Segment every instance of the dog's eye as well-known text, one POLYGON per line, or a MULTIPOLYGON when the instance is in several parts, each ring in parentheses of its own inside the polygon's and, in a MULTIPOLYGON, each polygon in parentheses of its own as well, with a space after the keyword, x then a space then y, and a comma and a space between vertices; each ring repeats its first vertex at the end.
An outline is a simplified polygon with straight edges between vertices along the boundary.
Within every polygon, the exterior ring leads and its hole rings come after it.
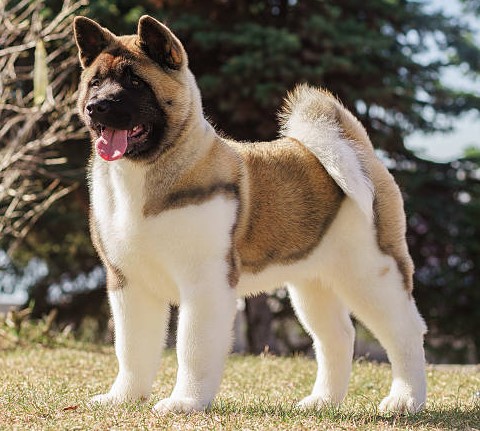
POLYGON ((98 78, 94 78, 90 83, 91 87, 98 87, 100 84, 100 80, 98 78))
POLYGON ((132 85, 136 87, 137 87, 141 86, 143 82, 140 78, 135 75, 132 75, 130 80, 132 85))

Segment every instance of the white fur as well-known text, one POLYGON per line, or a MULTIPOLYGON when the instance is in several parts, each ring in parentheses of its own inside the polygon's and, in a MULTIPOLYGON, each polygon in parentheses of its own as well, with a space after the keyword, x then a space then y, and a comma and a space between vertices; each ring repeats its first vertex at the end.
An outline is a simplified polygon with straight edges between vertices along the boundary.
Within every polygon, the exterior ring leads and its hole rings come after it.
POLYGON ((236 308, 235 291, 228 284, 227 256, 230 244, 230 233, 236 217, 236 201, 218 195, 202 205, 194 205, 179 209, 168 210, 155 217, 144 218, 142 214, 143 203, 144 171, 128 161, 122 161, 106 166, 103 161, 97 159, 93 175, 93 208, 107 256, 112 263, 121 269, 127 281, 127 285, 109 294, 115 325, 115 340, 119 369, 117 378, 109 393, 92 398, 93 402, 117 402, 149 396, 152 383, 158 367, 165 336, 168 303, 180 303, 177 351, 179 366, 176 385, 171 397, 158 403, 154 409, 161 413, 173 409, 183 411, 199 410, 206 407, 214 397, 219 387, 225 359, 231 345, 231 330, 236 308))
POLYGON ((317 282, 306 282, 301 285, 288 287, 292 303, 300 321, 311 336, 313 340, 318 364, 316 380, 311 395, 303 399, 300 403, 300 407, 311 407, 320 408, 324 405, 337 405, 341 403, 347 392, 348 382, 351 371, 355 332, 346 307, 333 291, 327 287, 321 285, 317 282))
POLYGON ((94 397, 91 402, 101 403, 129 401, 148 398, 151 392, 151 388, 159 365, 164 344, 168 318, 168 302, 155 296, 147 289, 143 288, 142 284, 129 283, 126 287, 120 290, 109 292, 109 298, 115 325, 115 349, 119 365, 117 378, 108 393, 94 397))
POLYGON ((235 297, 273 288, 288 283, 294 307, 300 320, 313 339, 318 361, 317 377, 312 393, 299 403, 301 407, 320 407, 341 402, 346 395, 352 359, 354 331, 348 314, 352 312, 370 328, 387 350, 393 368, 393 382, 390 394, 381 404, 381 409, 414 412, 423 406, 426 396, 423 344, 424 325, 413 300, 404 289, 401 275, 394 260, 379 250, 373 223, 362 215, 366 211, 357 202, 347 198, 320 245, 305 259, 290 265, 271 265, 259 274, 242 273, 237 287, 233 290, 227 283, 228 268, 226 259, 232 226, 235 222, 237 202, 218 194, 202 204, 164 211, 155 217, 144 218, 141 212, 143 204, 144 171, 128 161, 122 160, 108 165, 97 165, 93 171, 93 208, 108 258, 125 273, 127 285, 109 294, 115 323, 117 356, 119 363, 119 374, 110 391, 94 398, 94 402, 113 402, 148 397, 159 362, 164 339, 168 302, 177 302, 180 306, 177 349, 179 365, 176 385, 170 397, 157 403, 154 410, 161 414, 171 411, 188 412, 207 408, 218 390, 225 361, 230 346, 235 307, 235 297))
POLYGON ((351 142, 342 137, 338 124, 321 113, 315 106, 323 97, 319 97, 318 90, 305 86, 298 89, 301 94, 296 100, 282 128, 282 134, 296 139, 301 142, 315 154, 327 171, 347 196, 354 200, 359 206, 369 221, 373 219, 373 197, 374 189, 371 181, 362 168, 361 161, 362 155, 357 152, 351 142))
POLYGON ((404 288, 401 274, 393 258, 382 253, 378 247, 374 227, 366 220, 356 202, 348 198, 343 204, 335 220, 318 248, 306 259, 291 265, 269 267, 259 274, 242 274, 237 290, 245 295, 262 290, 262 286, 276 287, 288 283, 293 305, 300 320, 313 339, 319 368, 312 394, 299 404, 304 407, 321 406, 326 403, 339 403, 346 394, 353 350, 353 329, 345 314, 349 310, 370 329, 386 349, 392 365, 393 381, 390 395, 381 402, 381 410, 416 412, 423 407, 426 399, 426 386, 424 366, 423 336, 426 328, 413 300, 404 288))

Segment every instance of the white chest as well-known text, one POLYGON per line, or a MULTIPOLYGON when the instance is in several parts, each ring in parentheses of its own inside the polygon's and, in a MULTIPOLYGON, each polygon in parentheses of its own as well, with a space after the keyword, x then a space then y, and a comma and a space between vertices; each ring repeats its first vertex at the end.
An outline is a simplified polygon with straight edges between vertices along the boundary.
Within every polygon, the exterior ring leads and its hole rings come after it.
POLYGON ((154 216, 144 217, 143 210, 145 199, 145 177, 143 169, 130 165, 102 171, 93 169, 92 202, 93 210, 106 256, 114 265, 123 271, 127 279, 135 279, 155 287, 158 283, 172 285, 195 279, 203 268, 208 268, 213 261, 226 262, 226 257, 231 246, 231 233, 236 217, 237 202, 222 195, 215 195, 202 203, 164 211, 154 216))
POLYGON ((121 266, 124 259, 124 254, 132 247, 142 223, 141 214, 143 203, 144 175, 143 170, 127 162, 120 161, 107 166, 101 165, 107 162, 97 162, 92 172, 92 192, 91 196, 93 211, 103 245, 108 258, 116 265, 121 266))

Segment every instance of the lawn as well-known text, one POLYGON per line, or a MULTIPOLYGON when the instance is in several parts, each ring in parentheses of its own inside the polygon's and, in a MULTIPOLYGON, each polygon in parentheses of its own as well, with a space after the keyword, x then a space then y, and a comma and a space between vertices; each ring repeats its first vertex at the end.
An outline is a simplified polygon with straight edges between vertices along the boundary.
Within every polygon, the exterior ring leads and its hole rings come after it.
POLYGON ((213 430, 328 430, 334 429, 349 430, 432 430, 443 429, 480 430, 480 367, 428 367, 429 400, 425 411, 415 416, 406 417, 379 414, 376 407, 383 396, 387 394, 391 372, 387 365, 361 361, 355 362, 348 396, 344 405, 337 409, 332 408, 321 412, 301 412, 294 407, 294 402, 307 395, 313 383, 316 362, 304 357, 281 358, 269 356, 231 356, 228 361, 220 393, 210 411, 191 415, 175 414, 157 418, 150 409, 159 399, 168 395, 174 384, 176 365, 175 352, 166 352, 161 370, 155 383, 153 396, 148 402, 104 408, 100 407, 90 408, 85 404, 89 397, 107 390, 116 373, 116 362, 112 348, 83 343, 69 342, 51 347, 29 343, 19 347, 8 347, 0 351, 0 429, 36 430, 124 429, 213 430))

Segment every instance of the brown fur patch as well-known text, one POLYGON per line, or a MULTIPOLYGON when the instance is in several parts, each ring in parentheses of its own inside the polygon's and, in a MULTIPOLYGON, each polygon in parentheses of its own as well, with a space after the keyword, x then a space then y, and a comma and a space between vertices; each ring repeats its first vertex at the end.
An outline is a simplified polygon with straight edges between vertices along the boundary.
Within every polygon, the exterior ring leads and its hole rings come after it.
POLYGON ((382 267, 379 272, 379 275, 383 277, 384 276, 390 271, 390 268, 387 266, 383 267, 382 267))
POLYGON ((175 155, 171 155, 172 165, 165 161, 162 166, 154 166, 147 172, 146 189, 146 198, 143 210, 144 217, 154 216, 165 210, 182 207, 187 205, 203 203, 219 193, 232 198, 238 198, 240 192, 241 166, 237 154, 220 139, 215 139, 205 152, 196 158, 188 159, 185 154, 180 161, 175 155))
POLYGON ((215 183, 205 188, 193 186, 189 188, 184 189, 173 192, 168 195, 164 204, 166 209, 176 208, 194 204, 200 204, 218 194, 222 194, 231 197, 237 197, 239 193, 237 184, 231 183, 215 183))
POLYGON ((229 286, 234 287, 238 284, 240 276, 240 263, 237 251, 236 251, 233 243, 227 256, 227 262, 229 266, 228 277, 229 286))
POLYGON ((300 143, 290 138, 286 138, 272 142, 249 144, 238 144, 234 147, 242 154, 248 168, 250 207, 244 232, 238 239, 237 247, 243 270, 256 273, 272 264, 287 264, 306 257, 319 243, 336 215, 344 198, 343 192, 328 174, 317 158, 300 143))

